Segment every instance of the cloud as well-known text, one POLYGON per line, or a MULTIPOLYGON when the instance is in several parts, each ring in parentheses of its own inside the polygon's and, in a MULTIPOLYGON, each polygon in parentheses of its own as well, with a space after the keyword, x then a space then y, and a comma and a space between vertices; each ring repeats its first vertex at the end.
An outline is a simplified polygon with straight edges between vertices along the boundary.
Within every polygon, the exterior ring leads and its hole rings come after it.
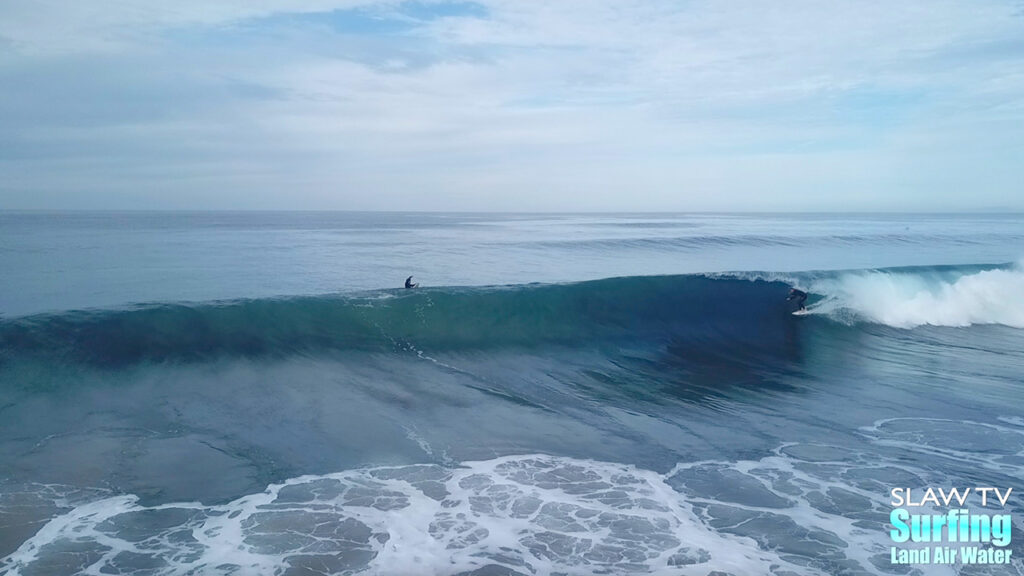
POLYGON ((478 209, 951 209, 1006 204, 1021 176, 1024 152, 1015 131, 1024 113, 1024 23, 1018 5, 1002 2, 819 2, 772 3, 564 1, 388 2, 327 1, 183 2, 156 8, 140 1, 62 3, 51 1, 0 7, 0 119, 0 207, 478 209))

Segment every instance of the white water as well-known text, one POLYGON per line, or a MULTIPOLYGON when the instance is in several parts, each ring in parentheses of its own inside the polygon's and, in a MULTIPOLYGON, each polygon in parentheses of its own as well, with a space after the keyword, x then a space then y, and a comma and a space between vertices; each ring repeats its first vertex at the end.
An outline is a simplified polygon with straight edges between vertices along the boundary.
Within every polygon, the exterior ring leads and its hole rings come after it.
MULTIPOLYGON (((1021 476, 1024 429, 943 419, 884 419, 860 432, 881 451, 867 452, 825 445, 791 443, 758 460, 690 462, 663 474, 615 463, 540 455, 511 456, 462 464, 455 468, 427 465, 364 469, 295 478, 220 506, 183 503, 144 507, 132 496, 89 497, 84 501, 59 503, 65 510, 0 564, 0 574, 70 573, 91 574, 388 574, 447 575, 470 573, 544 575, 630 574, 705 575, 716 570, 728 574, 893 574, 888 558, 888 488, 910 482, 915 486, 942 485, 951 481, 942 471, 917 469, 910 462, 915 453, 955 462, 963 458, 1007 481, 1021 476)), ((923 575, 953 575, 961 566, 923 565, 915 567, 923 575)), ((1024 575, 1024 566, 1017 560, 980 573, 1024 575)))
POLYGON ((924 325, 962 327, 983 324, 996 324, 1024 329, 1024 271, 1018 266, 1011 269, 987 270, 955 277, 944 274, 910 273, 874 271, 843 273, 834 278, 822 279, 812 282, 811 291, 825 296, 825 301, 813 307, 811 311, 841 317, 848 312, 863 320, 900 328, 911 328, 924 325))

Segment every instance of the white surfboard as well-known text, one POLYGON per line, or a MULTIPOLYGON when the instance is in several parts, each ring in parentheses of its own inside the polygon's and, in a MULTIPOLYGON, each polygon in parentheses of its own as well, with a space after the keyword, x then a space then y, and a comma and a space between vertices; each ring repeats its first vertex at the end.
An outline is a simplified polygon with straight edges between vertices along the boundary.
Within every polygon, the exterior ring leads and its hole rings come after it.
POLYGON ((806 309, 801 309, 803 310, 797 310, 793 312, 792 311, 792 315, 797 316, 802 316, 807 315, 811 313, 810 310, 806 309))

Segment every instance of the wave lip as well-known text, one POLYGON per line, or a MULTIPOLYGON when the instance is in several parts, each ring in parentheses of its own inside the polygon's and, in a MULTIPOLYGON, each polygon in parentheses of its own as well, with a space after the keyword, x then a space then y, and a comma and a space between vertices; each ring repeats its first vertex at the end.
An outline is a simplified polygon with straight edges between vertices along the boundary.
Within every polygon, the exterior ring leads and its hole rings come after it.
POLYGON ((898 328, 913 328, 924 325, 958 327, 977 325, 1003 325, 1015 328, 1024 328, 1024 269, 1018 266, 963 273, 954 270, 941 270, 908 272, 886 271, 862 271, 841 273, 834 277, 813 281, 809 289, 825 296, 825 300, 812 309, 838 319, 853 318, 898 328))

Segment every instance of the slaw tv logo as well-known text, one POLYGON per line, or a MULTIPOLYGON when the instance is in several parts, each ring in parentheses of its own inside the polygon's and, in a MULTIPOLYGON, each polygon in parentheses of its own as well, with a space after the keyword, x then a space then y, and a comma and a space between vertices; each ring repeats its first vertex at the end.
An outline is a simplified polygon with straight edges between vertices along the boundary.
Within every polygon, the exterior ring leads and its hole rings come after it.
POLYGON ((930 488, 913 490, 909 488, 895 488, 891 489, 890 538, 895 545, 890 548, 890 563, 900 565, 923 564, 967 565, 976 564, 1009 564, 1014 556, 1011 548, 1013 527, 1011 515, 1007 511, 1013 488, 979 487, 961 488, 930 488))

